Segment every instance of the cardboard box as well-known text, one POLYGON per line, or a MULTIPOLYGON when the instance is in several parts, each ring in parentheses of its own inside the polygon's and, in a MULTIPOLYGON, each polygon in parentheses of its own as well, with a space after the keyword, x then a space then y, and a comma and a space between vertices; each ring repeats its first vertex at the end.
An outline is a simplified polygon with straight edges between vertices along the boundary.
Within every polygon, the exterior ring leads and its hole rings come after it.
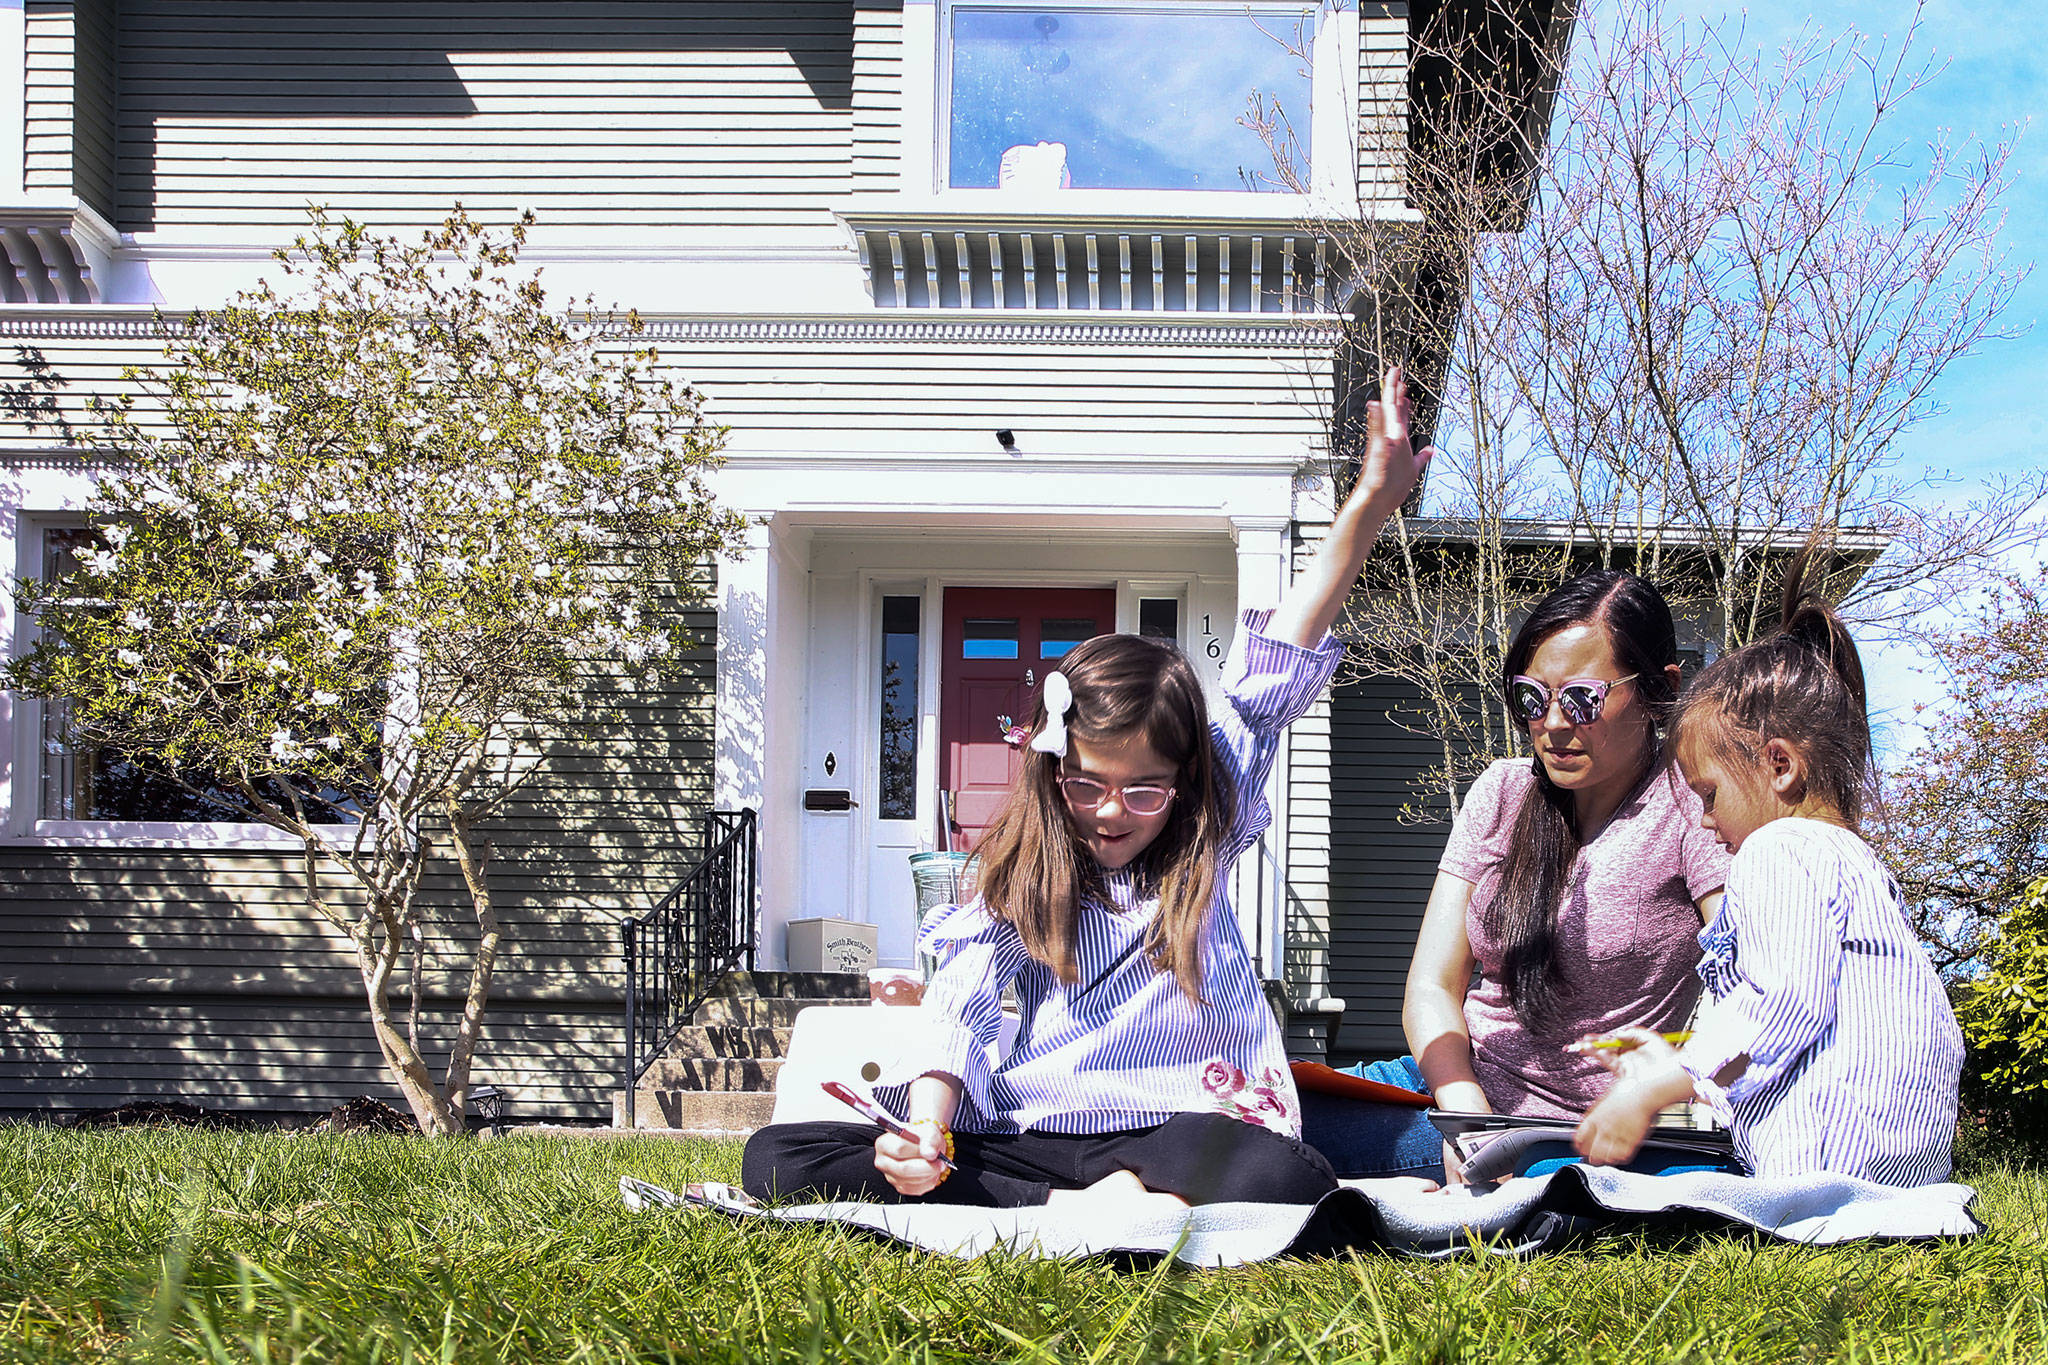
POLYGON ((786 953, 791 971, 863 974, 877 962, 877 928, 870 924, 829 917, 792 919, 787 922, 786 953))

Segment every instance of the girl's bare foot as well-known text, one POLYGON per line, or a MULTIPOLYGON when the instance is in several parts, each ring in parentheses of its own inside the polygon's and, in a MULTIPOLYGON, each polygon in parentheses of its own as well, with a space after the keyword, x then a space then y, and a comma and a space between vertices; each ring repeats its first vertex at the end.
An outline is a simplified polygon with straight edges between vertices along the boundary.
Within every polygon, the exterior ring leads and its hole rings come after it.
POLYGON ((1099 1204, 1105 1200, 1111 1200, 1122 1206, 1154 1213, 1175 1210, 1184 1210, 1190 1207, 1186 1201, 1173 1194, 1149 1190, 1130 1170, 1117 1170, 1088 1187, 1078 1190, 1052 1190, 1046 1203, 1049 1209, 1067 1208, 1078 1209, 1087 1204, 1099 1204))

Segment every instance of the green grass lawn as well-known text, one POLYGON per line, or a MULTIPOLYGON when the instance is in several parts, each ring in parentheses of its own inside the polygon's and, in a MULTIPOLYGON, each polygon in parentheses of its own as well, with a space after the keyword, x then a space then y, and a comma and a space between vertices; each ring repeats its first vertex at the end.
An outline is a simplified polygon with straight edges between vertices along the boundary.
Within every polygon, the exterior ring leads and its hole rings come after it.
POLYGON ((741 1225, 710 1213, 627 1214, 616 1195, 621 1172, 668 1184, 736 1177, 738 1144, 514 1138, 490 1143, 145 1130, 83 1132, 0 1126, 0 1360, 668 1360, 1795 1361, 2048 1360, 2048 1176, 1995 1165, 1963 1172, 1977 1187, 1989 1234, 1962 1245, 1814 1251, 1725 1238, 1664 1247, 1629 1238, 1543 1259, 1417 1263, 1373 1255, 1206 1272, 1050 1263, 1000 1255, 967 1264, 911 1253, 830 1230, 741 1225))

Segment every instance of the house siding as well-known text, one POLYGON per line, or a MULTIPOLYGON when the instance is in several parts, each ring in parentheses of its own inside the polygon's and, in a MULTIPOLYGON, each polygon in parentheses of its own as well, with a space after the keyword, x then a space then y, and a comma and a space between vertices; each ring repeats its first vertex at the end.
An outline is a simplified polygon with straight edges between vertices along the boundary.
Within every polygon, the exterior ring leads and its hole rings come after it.
MULTIPOLYGON (((1310 449, 1322 440, 1320 382, 1327 369, 1328 329, 1298 324, 1105 324, 1087 321, 875 323, 852 319, 780 323, 714 319, 651 319, 644 339, 658 346, 664 366, 711 397, 711 415, 731 428, 726 451, 737 463, 757 454, 965 452, 1001 464, 991 435, 994 412, 1039 454, 1092 454, 1131 450, 1134 437, 1169 463, 1174 452, 1204 447, 1237 452, 1310 449)), ((77 309, 58 317, 0 319, 0 385, 22 383, 17 346, 48 365, 64 382, 55 397, 66 421, 84 427, 90 398, 133 391, 120 377, 124 366, 161 363, 162 346, 136 311, 77 309)), ((47 448, 56 434, 0 424, 0 448, 47 448)), ((158 410, 146 395, 135 410, 144 419, 158 410)))
POLYGON ((276 5, 268 0, 124 0, 120 24, 119 227, 136 231, 180 225, 300 227, 309 200, 358 219, 389 225, 437 223, 456 199, 486 218, 532 206, 550 227, 806 228, 834 233, 829 204, 846 192, 850 159, 851 2, 676 4, 655 0, 595 0, 570 6, 503 1, 276 5))
POLYGON ((850 185, 856 195, 894 194, 899 190, 903 159, 904 47, 902 5, 894 4, 862 4, 855 12, 850 185))
POLYGON ((1327 927, 1329 990, 1347 1003, 1329 1046, 1333 1059, 1351 1061, 1403 1055, 1408 1050, 1401 1024, 1402 995, 1408 967, 1449 827, 1448 823, 1413 824, 1402 820, 1401 806, 1416 799, 1415 778, 1440 755, 1436 740, 1414 733, 1388 718, 1420 700, 1412 685, 1387 677, 1364 677, 1336 686, 1330 699, 1329 856, 1327 927))
POLYGON ((1410 52, 1408 5, 1403 2, 1361 6, 1357 114, 1358 195, 1367 214, 1406 204, 1407 75, 1410 52))
POLYGON ((115 34, 113 0, 29 0, 24 9, 25 65, 23 76, 24 186, 30 191, 74 195, 104 216, 111 216, 114 204, 115 34))
MULTIPOLYGON (((319 1108, 391 1088, 366 1018, 349 938, 305 905, 303 862, 297 853, 0 846, 0 996, 0 1112, 103 1107, 138 1098, 289 1109, 319 1108)), ((583 695, 617 702, 593 728, 562 741, 535 782, 483 831, 492 845, 490 891, 509 945, 499 960, 475 1078, 500 1086, 520 1115, 601 1118, 623 1054, 620 918, 649 909, 693 864, 711 799, 714 613, 695 608, 689 621, 707 645, 687 657, 684 674, 661 687, 615 685, 613 669, 592 666, 583 695)), ((456 1024, 474 918, 458 867, 445 855, 433 863, 420 891, 428 943, 421 1038, 438 1068, 456 1024)), ((322 892, 350 904, 353 885, 330 864, 322 864, 322 892)))

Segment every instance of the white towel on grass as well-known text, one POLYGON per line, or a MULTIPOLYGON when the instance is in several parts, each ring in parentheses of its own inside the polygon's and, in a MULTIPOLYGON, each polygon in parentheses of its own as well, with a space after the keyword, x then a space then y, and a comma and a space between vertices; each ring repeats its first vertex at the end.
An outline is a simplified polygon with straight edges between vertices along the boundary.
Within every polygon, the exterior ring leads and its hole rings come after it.
POLYGON ((1905 1190, 1828 1174, 1770 1181, 1716 1172, 1652 1175, 1572 1164, 1550 1175, 1428 1194, 1402 1181, 1351 1181, 1315 1206, 1227 1203, 1173 1211, 1110 1202, 1082 1208, 991 1209, 931 1204, 888 1205, 844 1202, 760 1208, 726 1185, 706 1185, 682 1196, 627 1176, 620 1184, 628 1208, 709 1207, 738 1217, 793 1223, 828 1223, 856 1227, 927 1251, 966 1259, 999 1249, 1056 1259, 1118 1254, 1150 1260, 1169 1255, 1192 1267, 1225 1267, 1290 1255, 1319 1257, 1353 1249, 1435 1258, 1477 1249, 1499 1254, 1524 1254, 1550 1249, 1597 1231, 1751 1232, 1817 1247, 1862 1240, 1903 1241, 1971 1237, 1984 1229, 1971 1211, 1975 1191, 1953 1182, 1905 1190))

